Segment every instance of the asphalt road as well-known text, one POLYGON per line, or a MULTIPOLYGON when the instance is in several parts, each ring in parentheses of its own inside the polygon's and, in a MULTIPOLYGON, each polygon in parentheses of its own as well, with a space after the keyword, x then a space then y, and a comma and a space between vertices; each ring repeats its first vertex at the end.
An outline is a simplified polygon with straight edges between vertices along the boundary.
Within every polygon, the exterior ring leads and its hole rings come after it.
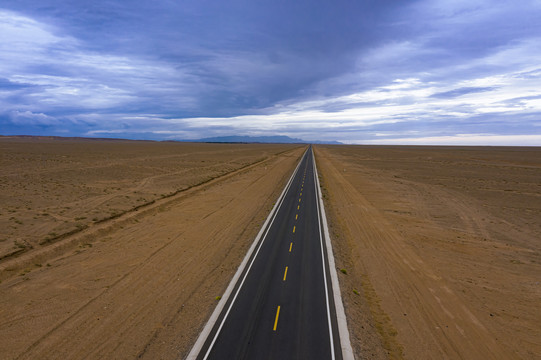
POLYGON ((261 238, 253 254, 235 286, 223 309, 198 354, 196 359, 342 359, 341 353, 325 246, 322 242, 322 232, 316 188, 313 161, 313 154, 311 146, 303 157, 273 218, 264 230, 266 235, 261 238))

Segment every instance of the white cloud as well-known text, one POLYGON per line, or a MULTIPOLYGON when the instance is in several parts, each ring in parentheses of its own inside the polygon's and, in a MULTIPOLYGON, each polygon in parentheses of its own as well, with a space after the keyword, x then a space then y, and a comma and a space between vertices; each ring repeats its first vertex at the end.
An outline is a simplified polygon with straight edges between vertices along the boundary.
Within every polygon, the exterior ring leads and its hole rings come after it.
MULTIPOLYGON (((344 120, 360 129, 377 124, 398 123, 437 122, 444 117, 459 120, 486 114, 514 116, 528 114, 541 114, 541 68, 537 60, 541 57, 541 40, 532 38, 495 51, 485 57, 474 60, 471 65, 469 60, 459 64, 450 64, 448 68, 437 70, 443 73, 451 73, 453 68, 464 66, 476 67, 482 64, 502 65, 493 67, 490 75, 476 76, 474 71, 466 78, 455 79, 451 76, 447 79, 433 80, 431 75, 423 72, 413 73, 411 78, 394 80, 387 84, 364 91, 342 96, 323 98, 315 100, 304 101, 275 108, 282 115, 302 118, 303 114, 307 114, 306 118, 312 118, 323 122, 344 120), (504 60, 511 56, 516 56, 513 66, 507 67, 504 60), (434 95, 450 93, 448 97, 439 97, 434 95), (453 91, 461 89, 471 90, 463 93, 453 91), (326 109, 338 109, 329 113, 326 109)), ((410 43, 399 45, 395 44, 389 48, 384 48, 377 55, 369 54, 367 59, 385 61, 387 56, 395 57, 417 47, 410 43)))
POLYGON ((62 44, 64 46, 73 46, 75 42, 72 38, 55 35, 52 27, 29 18, 12 12, 0 9, 0 35, 2 39, 0 43, 0 55, 4 61, 1 62, 3 70, 11 65, 17 65, 23 62, 32 60, 25 57, 19 58, 17 62, 8 61, 19 55, 30 55, 28 54, 38 55, 49 48, 62 44))
POLYGON ((416 137, 406 137, 387 139, 359 140, 350 140, 346 143, 353 144, 394 145, 452 145, 457 146, 461 145, 466 146, 491 146, 495 145, 504 146, 541 146, 541 134, 537 135, 504 135, 482 134, 456 134, 458 135, 446 136, 416 137))
MULTIPOLYGON (((541 113, 541 90, 537 85, 541 80, 541 72, 518 69, 513 72, 456 81, 451 80, 445 83, 425 82, 421 76, 407 79, 397 79, 374 89, 343 96, 331 97, 288 104, 280 104, 262 111, 263 114, 228 117, 206 117, 171 119, 164 119, 157 115, 151 118, 157 127, 147 127, 145 131, 157 133, 165 131, 186 135, 179 127, 186 129, 218 128, 223 127, 235 132, 257 134, 265 131, 283 133, 294 136, 306 134, 312 138, 323 137, 329 132, 342 137, 337 139, 345 142, 355 138, 356 134, 378 126, 394 124, 429 124, 440 122, 442 118, 458 121, 474 116, 487 114, 496 116, 534 113, 541 113), (442 98, 433 95, 465 88, 473 91, 442 98), (339 108, 329 112, 334 107, 339 108)), ((375 132, 379 142, 400 143, 447 142, 459 144, 488 144, 492 141, 503 141, 508 142, 518 137, 510 138, 495 134, 479 136, 445 136, 419 137, 419 132, 406 129, 402 131, 390 132, 375 132)), ((123 122, 137 121, 136 119, 124 117, 123 122)), ((437 126, 433 126, 430 131, 438 132, 437 126)), ((537 141, 537 137, 527 138, 532 142, 537 141)))
POLYGON ((368 51, 363 51, 359 57, 357 67, 363 69, 384 68, 398 66, 398 64, 403 63, 408 59, 415 57, 425 56, 440 52, 440 50, 426 47, 422 39, 418 39, 414 40, 396 41, 386 43, 379 45, 368 51))
MULTIPOLYGON (((15 106, 19 108, 27 108, 33 111, 49 111, 57 108, 102 109, 124 106, 138 102, 141 98, 150 97, 161 99, 171 94, 176 95, 176 101, 187 108, 193 107, 197 101, 187 88, 188 83, 195 81, 180 68, 176 68, 170 64, 109 54, 89 52, 75 39, 69 36, 57 35, 60 31, 49 25, 9 11, 0 10, 0 76, 16 84, 36 86, 23 96, 15 106)), ((0 101, 10 95, 9 93, 0 92, 0 101)))
POLYGON ((34 113, 30 111, 11 111, 8 115, 10 119, 12 124, 19 125, 45 125, 49 126, 61 124, 59 120, 55 118, 42 113, 34 113))

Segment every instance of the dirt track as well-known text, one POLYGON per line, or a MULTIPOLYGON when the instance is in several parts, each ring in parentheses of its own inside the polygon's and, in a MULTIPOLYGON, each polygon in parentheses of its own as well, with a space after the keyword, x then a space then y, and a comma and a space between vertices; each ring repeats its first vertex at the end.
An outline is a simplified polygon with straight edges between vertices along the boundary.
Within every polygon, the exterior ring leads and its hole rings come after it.
MULTIPOLYGON (((55 252, 49 252, 22 272, 11 275, 0 284, 0 338, 1 358, 11 359, 120 358, 176 359, 186 354, 216 303, 215 297, 222 293, 302 153, 302 148, 267 146, 247 146, 244 154, 248 161, 256 161, 265 156, 267 160, 167 198, 104 223, 96 224, 71 237, 84 236, 84 241, 75 241, 69 237, 47 246, 53 246, 62 242, 80 244, 71 247, 67 245, 55 252)), ((224 153, 223 149, 239 149, 243 146, 221 146, 222 154, 207 154, 210 158, 237 159, 239 152, 224 153)), ((8 261, 22 261, 31 251, 8 261)))
POLYGON ((537 148, 468 148, 316 146, 316 155, 331 221, 337 265, 348 272, 340 277, 352 339, 356 352, 365 358, 452 359, 541 359, 541 283, 541 150, 537 148))

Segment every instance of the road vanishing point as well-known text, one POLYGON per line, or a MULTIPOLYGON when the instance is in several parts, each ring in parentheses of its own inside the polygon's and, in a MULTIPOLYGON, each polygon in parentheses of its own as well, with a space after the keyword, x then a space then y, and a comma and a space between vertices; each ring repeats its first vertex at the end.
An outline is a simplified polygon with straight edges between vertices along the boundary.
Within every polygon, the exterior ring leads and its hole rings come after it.
POLYGON ((330 243, 312 148, 311 145, 302 157, 278 200, 220 301, 187 358, 191 360, 232 359, 353 359, 330 243))

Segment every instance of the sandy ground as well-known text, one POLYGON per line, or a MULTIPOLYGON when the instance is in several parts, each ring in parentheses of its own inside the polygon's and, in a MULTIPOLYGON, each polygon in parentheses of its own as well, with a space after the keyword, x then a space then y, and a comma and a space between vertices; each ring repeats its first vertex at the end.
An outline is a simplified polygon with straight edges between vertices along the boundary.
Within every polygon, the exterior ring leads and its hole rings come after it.
MULTIPOLYGON (((0 211, 0 359, 109 358, 179 359, 186 355, 231 278, 302 153, 302 148, 285 145, 234 145, 1 138, 0 211)), ((315 146, 333 241, 352 342, 357 358, 460 359, 541 359, 541 219, 541 148, 474 148, 315 146)))
POLYGON ((242 145, 170 143, 68 139, 26 138, 0 137, 1 168, 0 179, 0 226, 3 230, 0 236, 0 259, 19 253, 42 247, 57 241, 64 236, 121 214, 134 208, 171 195, 190 187, 239 169, 287 148, 274 145, 242 145))
POLYGON ((285 145, 206 145, 133 142, 95 142, 40 140, 30 146, 19 140, 2 139, 2 214, 4 242, 11 243, 13 235, 26 244, 24 253, 8 256, 0 261, 0 359, 123 358, 176 359, 186 355, 197 336, 241 261, 302 153, 302 147, 285 145), (68 230, 79 220, 86 226, 71 234, 42 241, 44 235, 55 229, 68 230), (147 205, 134 210, 142 196, 147 205), (10 217, 14 217, 23 224, 9 225, 10 217), (93 216, 110 217, 104 221, 92 221, 93 216), (66 228, 60 227, 58 219, 67 219, 66 228), (107 208, 115 208, 118 213, 111 216, 107 208), (38 216, 45 210, 49 215, 38 216))
POLYGON ((339 273, 353 346, 357 356, 365 358, 448 359, 540 359, 541 353, 541 148, 480 148, 316 146, 316 156, 332 227, 333 243, 338 267, 347 273, 339 273))

